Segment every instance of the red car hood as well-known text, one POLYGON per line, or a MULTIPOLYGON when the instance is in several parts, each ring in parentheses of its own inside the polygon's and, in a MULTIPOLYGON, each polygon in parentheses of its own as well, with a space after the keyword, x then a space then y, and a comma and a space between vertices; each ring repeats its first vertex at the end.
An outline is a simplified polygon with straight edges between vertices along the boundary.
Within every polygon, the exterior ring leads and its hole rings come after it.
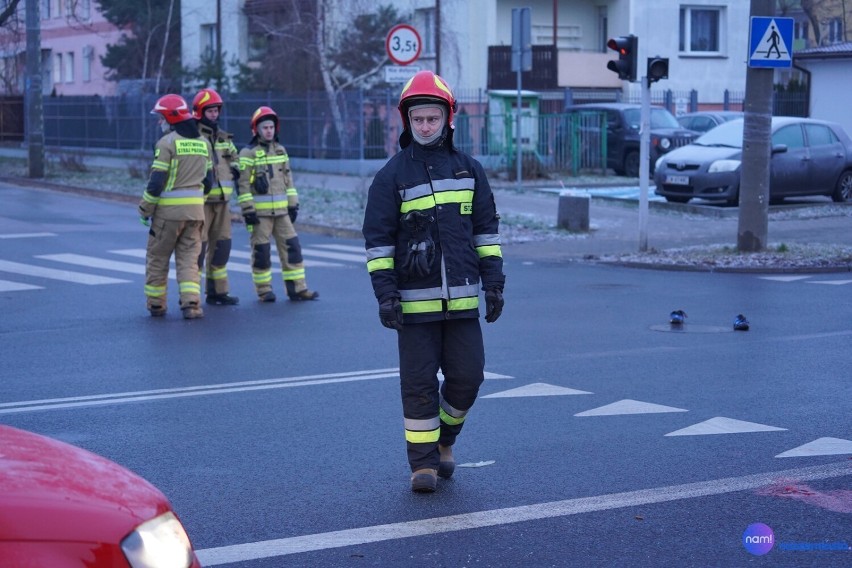
POLYGON ((109 460, 77 447, 39 435, 0 425, 0 541, 45 541, 118 542, 139 524, 169 510, 170 506, 165 496, 146 480, 109 460))

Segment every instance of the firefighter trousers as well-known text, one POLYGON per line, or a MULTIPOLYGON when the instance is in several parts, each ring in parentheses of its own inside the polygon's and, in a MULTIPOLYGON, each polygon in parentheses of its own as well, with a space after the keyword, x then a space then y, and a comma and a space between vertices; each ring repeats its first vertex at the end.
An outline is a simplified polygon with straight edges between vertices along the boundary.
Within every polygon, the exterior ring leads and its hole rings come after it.
POLYGON ((200 273, 206 277, 206 295, 221 295, 229 293, 229 283, 226 265, 229 260, 232 245, 231 218, 228 201, 218 201, 205 203, 205 226, 202 236, 202 245, 198 260, 198 268, 200 273))
POLYGON ((155 216, 152 220, 148 239, 146 257, 146 276, 145 291, 148 308, 167 308, 167 285, 170 259, 173 252, 175 257, 176 273, 180 295, 180 309, 200 305, 200 278, 197 262, 201 247, 201 240, 204 221, 179 221, 159 219, 155 216))
POLYGON ((405 325, 398 333, 401 391, 408 459, 412 471, 424 468, 438 469, 439 459, 438 445, 452 446, 461 430, 467 413, 474 403, 483 380, 485 359, 482 334, 479 319, 467 318, 405 325), (445 379, 440 386, 437 375, 440 368, 445 379))
POLYGON ((252 250, 251 254, 252 276, 256 291, 259 297, 272 290, 271 243, 274 239, 280 262, 282 275, 288 295, 300 292, 307 289, 301 246, 297 235, 288 214, 276 216, 259 216, 259 223, 253 226, 250 241, 252 250))

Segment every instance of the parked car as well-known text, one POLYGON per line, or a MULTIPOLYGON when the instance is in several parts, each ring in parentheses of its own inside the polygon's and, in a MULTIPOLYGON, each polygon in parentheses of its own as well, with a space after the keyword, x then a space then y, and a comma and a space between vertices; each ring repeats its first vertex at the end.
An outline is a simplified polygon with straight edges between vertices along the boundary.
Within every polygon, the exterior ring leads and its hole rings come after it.
MULTIPOLYGON (((589 103, 567 106, 565 111, 569 116, 574 113, 600 112, 606 114, 607 129, 606 135, 607 166, 620 175, 639 177, 640 155, 640 137, 641 105, 621 103, 589 103)), ((650 157, 649 172, 653 172, 653 166, 658 158, 673 149, 690 143, 697 138, 698 134, 680 126, 674 116, 666 109, 659 107, 650 107, 650 138, 649 153, 650 157)))
POLYGON ((698 112, 687 113, 677 117, 678 123, 684 128, 698 132, 706 132, 725 122, 743 117, 743 112, 737 111, 696 111, 698 112))
MULTIPOLYGON (((777 202, 791 196, 826 195, 838 203, 852 200, 852 141, 840 125, 831 122, 795 117, 773 117, 771 122, 770 201, 777 202)), ((685 203, 694 198, 727 202, 734 205, 738 203, 742 152, 744 119, 737 119, 725 123, 702 135, 694 143, 671 152, 658 160, 654 177, 656 193, 671 202, 685 203)))
POLYGON ((25 566, 99 568, 200 568, 200 564, 182 525, 166 497, 150 483, 116 463, 77 447, 38 434, 0 425, 0 562, 1 566, 25 566))

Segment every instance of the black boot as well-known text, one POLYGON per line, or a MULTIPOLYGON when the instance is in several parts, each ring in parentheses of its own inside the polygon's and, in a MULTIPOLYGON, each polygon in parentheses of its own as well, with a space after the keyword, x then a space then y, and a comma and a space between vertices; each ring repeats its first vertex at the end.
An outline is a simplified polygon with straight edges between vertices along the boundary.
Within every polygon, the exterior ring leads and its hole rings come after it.
POLYGON ((222 294, 208 294, 206 298, 206 303, 210 305, 238 305, 239 301, 239 298, 230 295, 226 293, 222 294))

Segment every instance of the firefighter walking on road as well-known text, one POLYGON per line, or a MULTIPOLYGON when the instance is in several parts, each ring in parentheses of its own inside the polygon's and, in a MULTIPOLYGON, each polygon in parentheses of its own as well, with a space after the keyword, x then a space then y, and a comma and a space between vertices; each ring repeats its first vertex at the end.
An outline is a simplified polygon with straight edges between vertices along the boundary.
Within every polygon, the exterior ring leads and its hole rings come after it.
POLYGON ((165 134, 157 143, 147 186, 139 205, 140 219, 149 229, 146 259, 146 274, 145 293, 150 316, 165 316, 167 309, 167 286, 170 258, 174 252, 180 299, 179 304, 185 319, 203 318, 203 311, 200 305, 200 277, 198 266, 204 222, 204 196, 211 189, 212 176, 209 144, 200 136, 196 123, 185 100, 177 94, 167 94, 157 101, 151 113, 160 115, 159 122, 165 134))
POLYGON ((271 239, 275 241, 287 295, 291 301, 316 300, 320 294, 307 288, 301 247, 294 225, 299 209, 298 194, 294 186, 287 151, 278 141, 280 126, 277 114, 269 107, 261 106, 253 114, 251 119, 252 141, 240 153, 240 170, 238 188, 238 202, 250 232, 252 277, 259 300, 263 302, 273 302, 277 300, 272 288, 271 239))
POLYGON ((199 132, 212 146, 213 181, 211 190, 206 196, 204 207, 205 217, 205 227, 203 233, 201 254, 198 259, 199 270, 206 278, 206 303, 212 305, 235 305, 239 302, 238 298, 229 295, 229 283, 227 270, 232 244, 230 209, 230 199, 234 189, 235 181, 239 175, 239 157, 231 134, 218 128, 218 122, 224 102, 214 89, 206 88, 199 91, 194 97, 192 107, 193 116, 198 122, 199 132))
POLYGON ((457 104, 445 81, 430 71, 420 71, 403 87, 399 105, 403 126, 399 152, 377 173, 369 190, 363 226, 368 270, 379 307, 379 318, 383 326, 397 330, 401 392, 412 491, 428 493, 436 490, 437 477, 450 478, 456 468, 452 449, 484 378, 485 353, 479 319, 479 286, 485 291, 485 322, 492 323, 502 314, 504 277, 497 213, 492 192, 481 163, 453 146, 453 117, 457 104), (440 368, 445 379, 440 387, 437 375, 440 368))

